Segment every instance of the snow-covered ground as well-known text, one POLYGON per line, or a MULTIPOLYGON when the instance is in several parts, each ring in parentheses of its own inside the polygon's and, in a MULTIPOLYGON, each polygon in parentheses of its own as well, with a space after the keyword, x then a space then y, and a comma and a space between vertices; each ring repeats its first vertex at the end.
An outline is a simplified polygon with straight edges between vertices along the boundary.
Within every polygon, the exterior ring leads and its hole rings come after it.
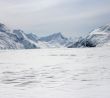
POLYGON ((110 98, 110 47, 105 47, 101 48, 86 48, 66 49, 44 49, 24 50, 1 50, 0 53, 0 98, 110 98))

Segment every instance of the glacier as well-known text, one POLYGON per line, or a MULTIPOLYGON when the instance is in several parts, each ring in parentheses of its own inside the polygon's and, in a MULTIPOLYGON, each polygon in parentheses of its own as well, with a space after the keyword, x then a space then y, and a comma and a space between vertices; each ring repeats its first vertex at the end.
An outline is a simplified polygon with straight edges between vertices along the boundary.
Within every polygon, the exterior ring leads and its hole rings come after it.
POLYGON ((98 47, 94 48, 72 48, 44 49, 38 49, 18 50, 0 50, 0 98, 110 98, 110 61, 109 63, 110 57, 110 48, 109 46, 105 46, 101 48, 98 47))

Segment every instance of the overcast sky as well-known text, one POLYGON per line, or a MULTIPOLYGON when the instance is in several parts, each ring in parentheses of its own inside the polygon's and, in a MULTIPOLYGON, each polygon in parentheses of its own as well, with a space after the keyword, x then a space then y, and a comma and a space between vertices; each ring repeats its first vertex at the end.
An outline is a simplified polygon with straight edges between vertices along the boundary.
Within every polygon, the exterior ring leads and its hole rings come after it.
POLYGON ((84 35, 91 31, 91 30, 103 25, 110 23, 110 0, 0 0, 0 22, 6 24, 11 28, 23 29, 24 31, 28 33, 32 32, 42 36, 46 34, 47 35, 51 33, 58 32, 62 32, 66 35, 69 36, 67 35, 77 36, 84 35))

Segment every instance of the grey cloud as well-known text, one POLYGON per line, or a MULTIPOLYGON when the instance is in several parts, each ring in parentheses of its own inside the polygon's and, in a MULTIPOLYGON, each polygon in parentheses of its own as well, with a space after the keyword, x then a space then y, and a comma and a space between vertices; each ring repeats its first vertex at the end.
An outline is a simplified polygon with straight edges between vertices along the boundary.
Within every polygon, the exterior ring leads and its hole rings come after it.
POLYGON ((109 7, 110 1, 110 0, 100 0, 100 2, 96 0, 0 0, 0 10, 1 16, 0 21, 7 24, 11 27, 17 28, 21 28, 28 32, 39 32, 38 34, 40 35, 47 34, 51 32, 59 32, 59 31, 63 32, 67 35, 71 35, 69 34, 76 35, 83 35, 87 33, 85 32, 88 32, 99 25, 103 25, 110 21, 109 17, 110 15, 109 13, 110 9, 110 5, 109 7))

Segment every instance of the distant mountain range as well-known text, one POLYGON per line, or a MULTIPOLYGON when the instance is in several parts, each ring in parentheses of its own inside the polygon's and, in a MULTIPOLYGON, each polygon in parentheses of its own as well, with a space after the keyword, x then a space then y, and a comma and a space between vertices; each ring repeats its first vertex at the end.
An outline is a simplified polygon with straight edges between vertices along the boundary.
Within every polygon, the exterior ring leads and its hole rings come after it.
POLYGON ((69 48, 86 47, 97 47, 105 45, 109 45, 110 43, 110 25, 103 26, 97 29, 96 29, 90 33, 89 34, 89 35, 84 38, 81 38, 81 37, 76 41, 70 40, 70 39, 65 37, 60 33, 55 33, 51 35, 42 37, 38 37, 38 36, 32 33, 28 34, 21 30, 11 30, 6 26, 4 24, 0 23, 0 49, 27 49, 44 48, 69 48))
POLYGON ((20 30, 15 30, 11 31, 8 27, 3 24, 0 23, 0 49, 28 49, 43 48, 55 48, 68 47, 69 44, 73 43, 72 41, 65 37, 60 33, 56 33, 48 36, 43 37, 39 37, 36 35, 32 33, 28 34, 24 33, 24 31, 20 30))

